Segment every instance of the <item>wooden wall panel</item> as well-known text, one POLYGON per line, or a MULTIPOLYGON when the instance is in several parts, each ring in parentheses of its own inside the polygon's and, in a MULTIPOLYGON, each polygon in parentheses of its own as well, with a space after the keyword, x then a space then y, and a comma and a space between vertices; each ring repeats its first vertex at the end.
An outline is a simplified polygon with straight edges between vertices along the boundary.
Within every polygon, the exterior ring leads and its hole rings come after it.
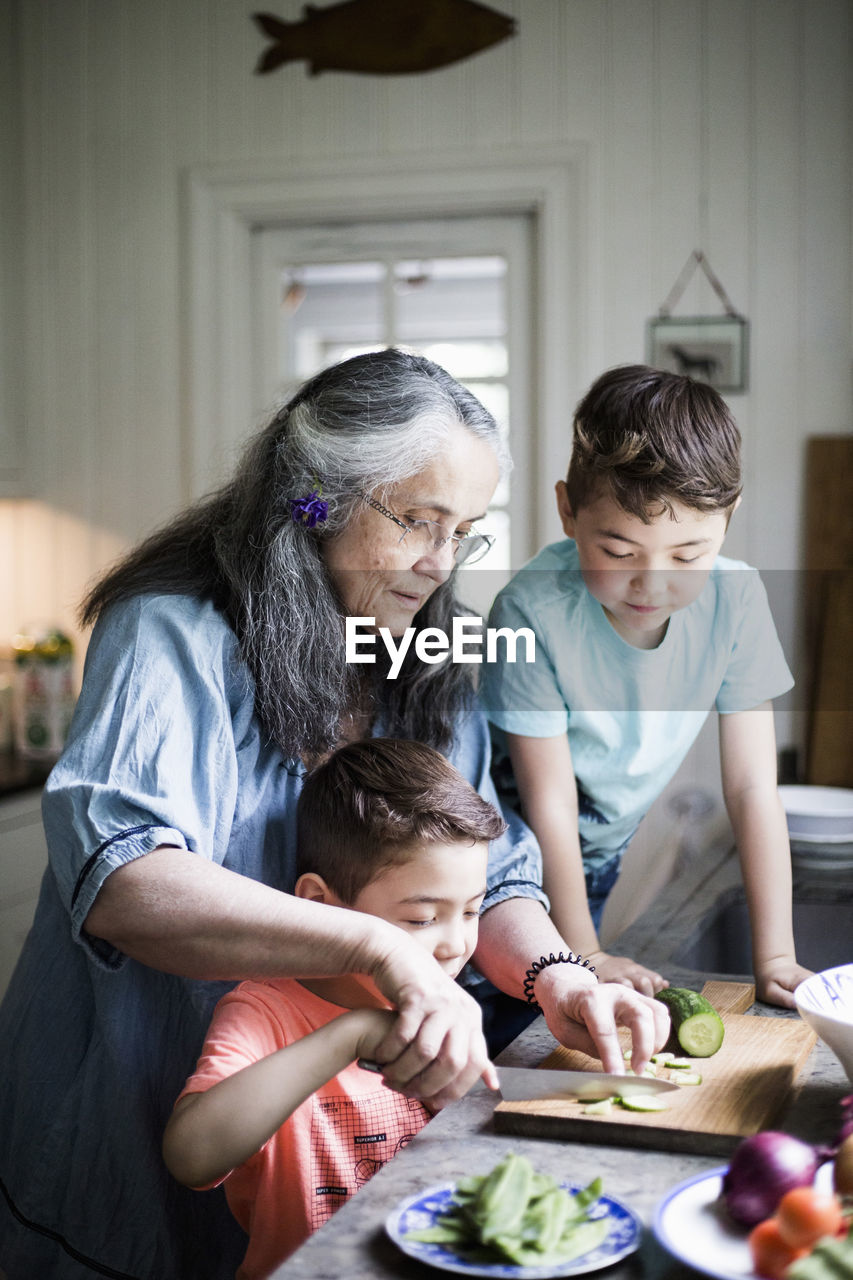
POLYGON ((752 272, 750 294, 752 427, 745 448, 747 492, 742 514, 752 556, 761 547, 761 568, 782 568, 797 564, 796 533, 790 517, 797 504, 799 452, 791 446, 803 436, 798 372, 801 317, 800 275, 801 193, 802 48, 796 0, 758 0, 754 12, 753 46, 755 63, 751 122, 753 133, 753 211, 749 229, 752 272))
POLYGON ((805 5, 799 14, 803 54, 802 67, 799 266, 800 272, 803 358, 800 373, 802 407, 809 419, 809 431, 850 430, 852 401, 849 372, 850 340, 847 330, 850 320, 853 276, 841 246, 851 233, 851 184, 850 159, 853 154, 853 113, 850 109, 851 69, 853 62, 853 6, 846 0, 831 0, 818 23, 805 5))
MULTIPOLYGON (((656 5, 649 0, 617 0, 608 6, 601 119, 602 181, 602 244, 605 250, 602 278, 603 294, 612 300, 607 312, 603 364, 613 364, 643 359, 643 335, 645 316, 637 317, 637 297, 649 298, 653 293, 651 246, 659 217, 658 192, 659 172, 654 160, 661 97, 669 94, 667 77, 659 78, 656 5)), ((673 261, 673 275, 678 269, 673 261)))
MULTIPOLYGON (((22 258, 24 235, 21 180, 22 146, 20 122, 20 94, 16 48, 17 32, 16 15, 9 5, 0 8, 0 173, 17 179, 0 183, 0 495, 21 493, 27 484, 24 469, 23 390, 22 368, 23 352, 21 313, 23 302, 23 267, 22 258)), ((9 579, 0 575, 0 593, 9 579)))

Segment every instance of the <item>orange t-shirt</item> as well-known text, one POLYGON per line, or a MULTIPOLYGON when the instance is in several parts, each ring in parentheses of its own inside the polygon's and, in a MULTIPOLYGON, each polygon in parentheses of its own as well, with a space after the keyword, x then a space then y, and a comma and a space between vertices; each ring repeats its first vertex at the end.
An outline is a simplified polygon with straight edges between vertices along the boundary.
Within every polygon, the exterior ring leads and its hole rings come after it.
MULTIPOLYGON (((378 1076, 352 1064, 305 1101, 256 1154, 223 1179, 229 1207, 251 1240, 236 1280, 260 1280, 268 1275, 428 1122, 429 1114, 421 1103, 389 1090, 378 1076)), ((203 1091, 242 1068, 299 1039, 339 1016, 345 1010, 308 991, 294 979, 243 982, 218 1002, 195 1070, 180 1095, 203 1091)))

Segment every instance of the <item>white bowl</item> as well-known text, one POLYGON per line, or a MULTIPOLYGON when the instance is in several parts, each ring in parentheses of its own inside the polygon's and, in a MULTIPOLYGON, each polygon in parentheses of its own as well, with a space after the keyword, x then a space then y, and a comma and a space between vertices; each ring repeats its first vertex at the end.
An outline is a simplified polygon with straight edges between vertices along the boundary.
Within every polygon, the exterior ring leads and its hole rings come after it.
POLYGON ((795 989, 794 998, 799 1014, 817 1033, 839 1059, 849 1078, 853 1084, 853 963, 847 963, 812 975, 795 989))
POLYGON ((840 843, 853 841, 853 789, 802 785, 787 785, 777 788, 786 814, 790 838, 802 841, 825 843, 840 843))

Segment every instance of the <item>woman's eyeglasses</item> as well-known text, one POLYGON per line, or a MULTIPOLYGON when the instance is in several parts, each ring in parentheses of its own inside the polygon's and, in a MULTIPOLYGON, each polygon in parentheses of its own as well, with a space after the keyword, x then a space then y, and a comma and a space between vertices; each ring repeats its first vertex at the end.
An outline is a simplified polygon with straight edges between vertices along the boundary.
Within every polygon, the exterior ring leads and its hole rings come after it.
POLYGON ((483 558, 494 543, 493 536, 473 530, 448 535, 441 525, 433 521, 408 517, 398 517, 376 500, 366 495, 361 494, 365 503, 402 529, 399 541, 416 551, 418 555, 427 555, 440 550, 450 541, 453 545, 453 551, 456 565, 471 564, 483 558))

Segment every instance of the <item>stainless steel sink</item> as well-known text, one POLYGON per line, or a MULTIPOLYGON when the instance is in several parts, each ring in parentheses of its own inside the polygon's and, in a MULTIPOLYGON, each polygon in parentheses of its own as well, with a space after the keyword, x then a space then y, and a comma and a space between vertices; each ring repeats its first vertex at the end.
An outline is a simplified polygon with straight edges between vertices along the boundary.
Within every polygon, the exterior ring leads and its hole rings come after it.
MULTIPOLYGON (((747 910, 742 889, 734 889, 719 898, 715 907, 672 957, 675 963, 698 971, 725 974, 748 975, 752 972, 751 935, 747 910)), ((848 887, 847 893, 810 894, 807 900, 794 900, 793 920, 798 961, 806 967, 817 971, 853 960, 853 894, 848 887)))

